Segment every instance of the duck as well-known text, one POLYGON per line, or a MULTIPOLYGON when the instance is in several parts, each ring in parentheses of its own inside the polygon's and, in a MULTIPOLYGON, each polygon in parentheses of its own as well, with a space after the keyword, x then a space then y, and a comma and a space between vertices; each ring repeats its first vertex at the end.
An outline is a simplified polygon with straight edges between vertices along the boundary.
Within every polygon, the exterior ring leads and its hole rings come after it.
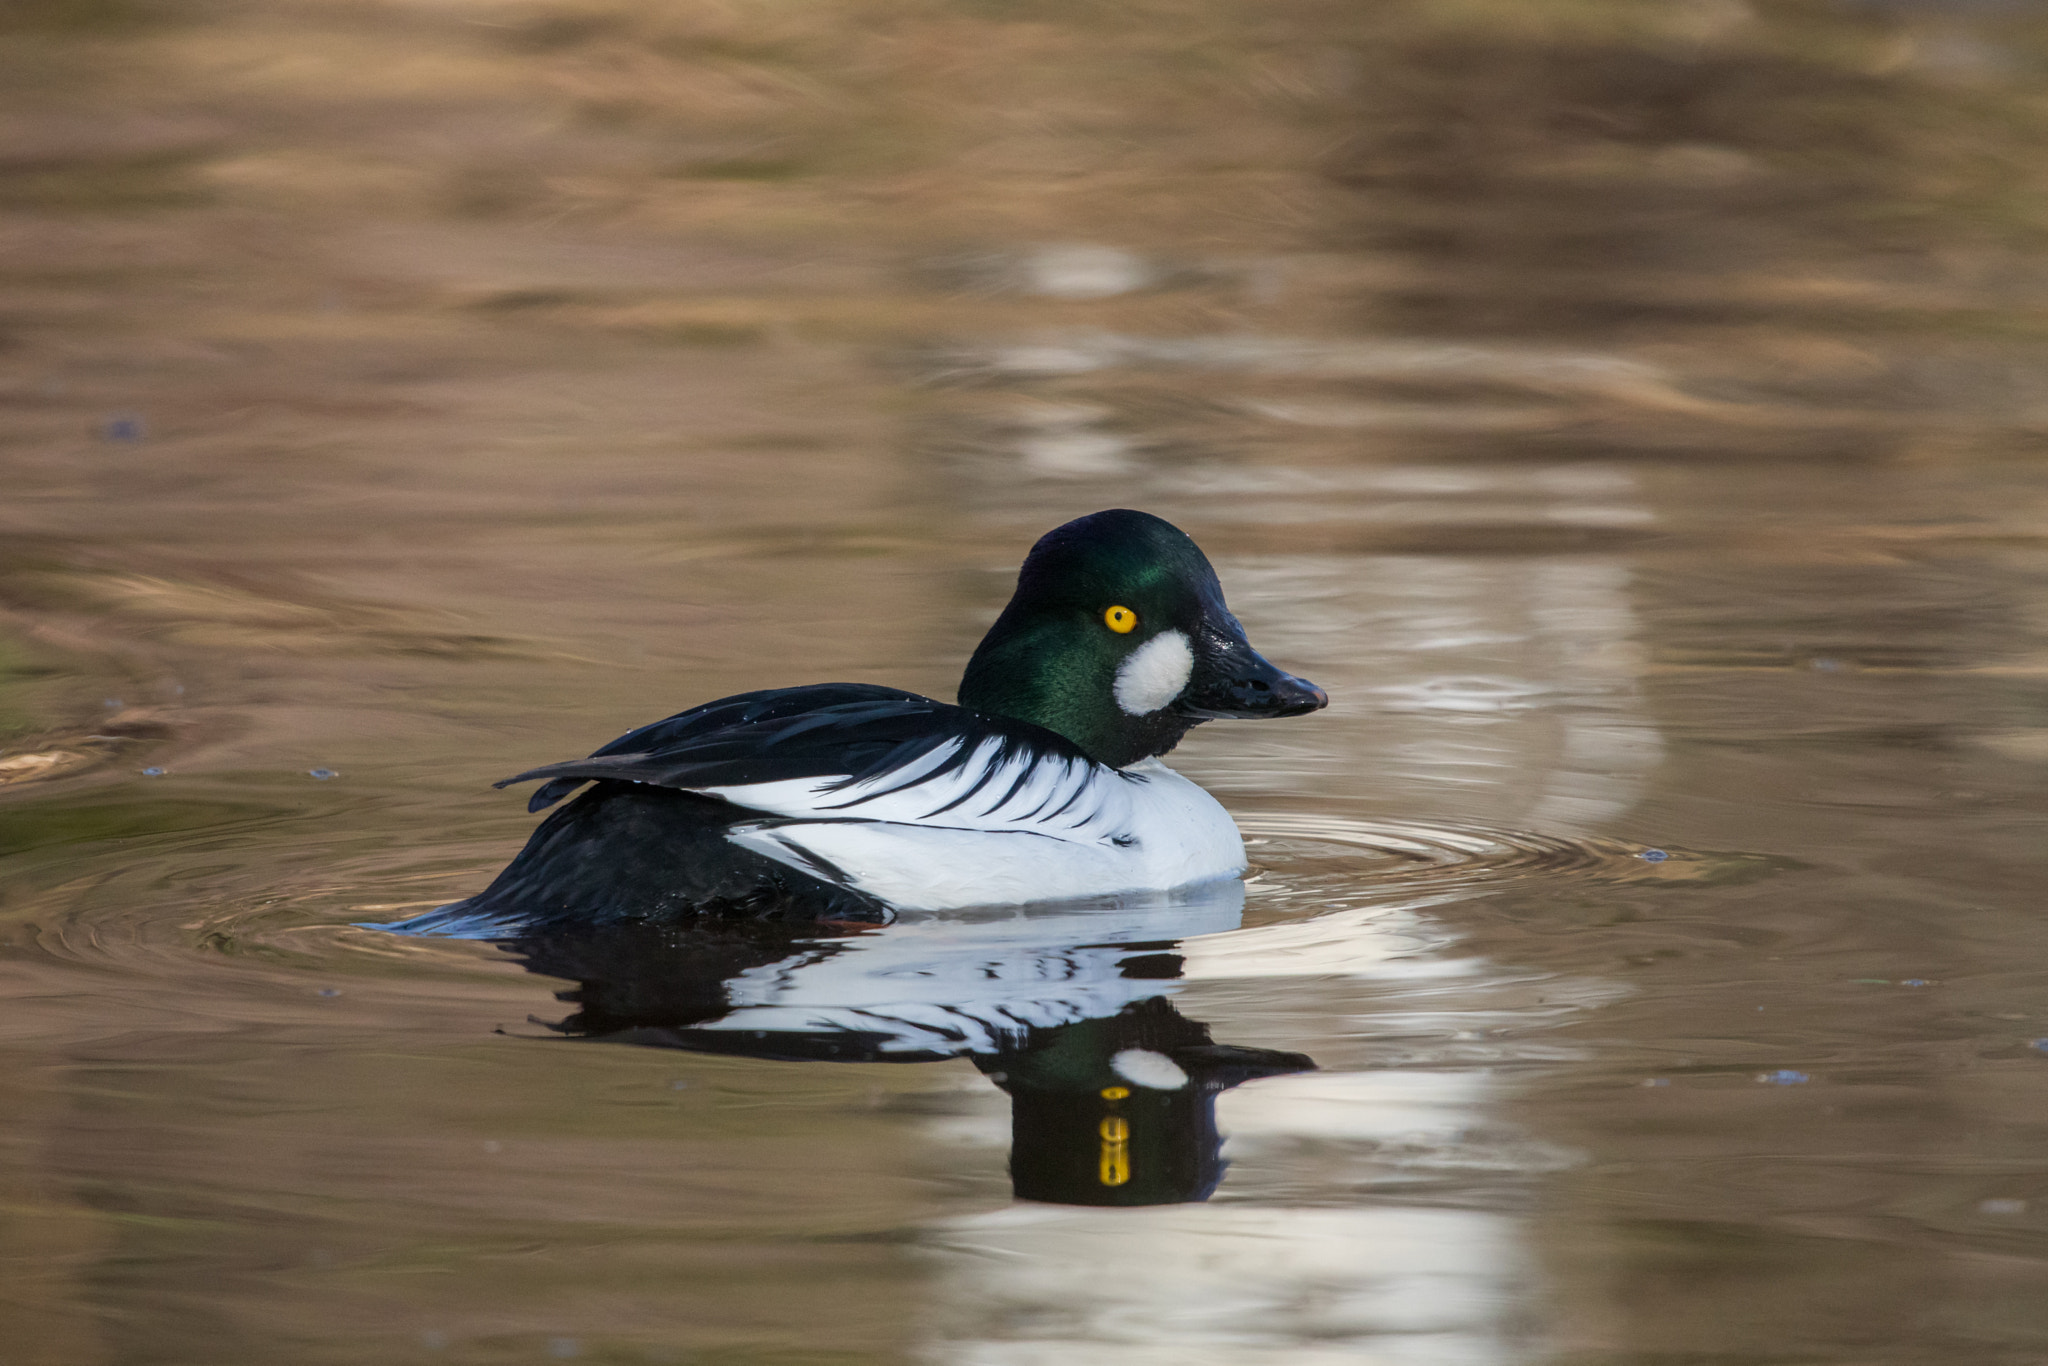
POLYGON ((1039 538, 1023 561, 1012 596, 967 663, 954 705, 884 685, 828 683, 747 692, 705 703, 623 734, 587 757, 530 768, 495 785, 537 783, 528 811, 553 810, 485 891, 390 929, 488 939, 555 925, 723 916, 886 924, 902 912, 1162 895, 1243 876, 1245 844, 1230 814, 1209 792, 1160 761, 1195 727, 1213 720, 1294 718, 1328 706, 1325 690, 1270 663, 1251 646, 1209 561, 1187 532, 1148 512, 1111 508, 1069 521, 1039 538))

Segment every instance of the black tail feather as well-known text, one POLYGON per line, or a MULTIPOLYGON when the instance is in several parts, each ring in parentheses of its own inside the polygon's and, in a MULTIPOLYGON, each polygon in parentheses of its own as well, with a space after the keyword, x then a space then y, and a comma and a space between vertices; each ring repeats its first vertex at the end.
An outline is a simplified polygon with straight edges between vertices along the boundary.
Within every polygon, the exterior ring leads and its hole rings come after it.
MULTIPOLYGON (((573 792, 587 780, 579 778, 558 778, 546 782, 531 795, 527 808, 530 813, 537 813, 556 803, 573 792)), ((506 784, 502 783, 495 786, 502 787, 506 784)))

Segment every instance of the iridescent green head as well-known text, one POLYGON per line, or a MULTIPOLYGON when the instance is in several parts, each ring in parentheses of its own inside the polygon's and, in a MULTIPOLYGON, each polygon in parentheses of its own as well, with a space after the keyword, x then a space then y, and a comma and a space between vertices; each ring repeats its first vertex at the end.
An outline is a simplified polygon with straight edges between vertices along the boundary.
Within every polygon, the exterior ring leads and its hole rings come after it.
POLYGON ((1023 564, 1015 593, 970 660, 958 694, 961 706, 980 713, 1027 721, 1063 735, 1100 762, 1119 767, 1171 750, 1189 728, 1207 719, 1296 716, 1327 706, 1327 696, 1311 683, 1278 670, 1255 652, 1226 604, 1215 572, 1195 542, 1172 524, 1144 512, 1116 508, 1076 519, 1041 537, 1023 564))

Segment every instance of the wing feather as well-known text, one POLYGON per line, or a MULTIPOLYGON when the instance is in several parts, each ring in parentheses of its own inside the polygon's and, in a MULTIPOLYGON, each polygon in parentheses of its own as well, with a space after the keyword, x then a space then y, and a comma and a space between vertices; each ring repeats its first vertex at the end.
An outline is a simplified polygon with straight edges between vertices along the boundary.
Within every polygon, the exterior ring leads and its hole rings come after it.
POLYGON ((924 813, 920 820, 928 820, 960 806, 989 784, 1006 763, 999 742, 986 741, 977 748, 968 765, 972 772, 973 781, 940 805, 924 813))
POLYGON ((1029 830, 1065 838, 1106 838, 1129 802, 1113 800, 1126 776, 1094 762, 1064 738, 1029 724, 982 716, 911 693, 866 685, 830 684, 728 697, 629 732, 587 758, 533 768, 496 785, 542 780, 529 809, 540 810, 588 781, 630 781, 700 792, 754 811, 793 820, 865 820, 987 830, 1029 830))

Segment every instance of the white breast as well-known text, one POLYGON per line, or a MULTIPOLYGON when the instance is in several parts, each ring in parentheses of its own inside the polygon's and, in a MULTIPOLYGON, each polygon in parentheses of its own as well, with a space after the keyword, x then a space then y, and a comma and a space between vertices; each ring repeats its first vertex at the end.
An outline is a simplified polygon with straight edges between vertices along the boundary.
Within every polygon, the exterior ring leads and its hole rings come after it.
POLYGON ((941 779, 903 785, 904 774, 834 793, 829 780, 810 779, 710 791, 755 810, 797 819, 735 826, 728 839, 808 873, 833 872, 848 885, 902 909, 923 910, 1058 900, 1177 888, 1238 875, 1246 867, 1241 837, 1226 811, 1205 790, 1153 759, 1120 771, 1062 757, 995 759, 996 743, 990 741, 965 764, 941 779))

